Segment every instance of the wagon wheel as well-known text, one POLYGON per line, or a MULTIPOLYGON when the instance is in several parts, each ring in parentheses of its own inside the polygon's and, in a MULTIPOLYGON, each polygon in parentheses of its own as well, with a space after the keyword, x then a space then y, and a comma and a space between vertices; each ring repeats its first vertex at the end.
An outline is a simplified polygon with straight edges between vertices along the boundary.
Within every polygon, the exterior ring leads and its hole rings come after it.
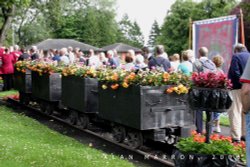
POLYGON ((143 137, 141 133, 142 132, 136 131, 131 131, 127 133, 128 145, 130 147, 136 149, 134 148, 138 148, 143 145, 143 137))
POLYGON ((40 103, 40 108, 42 112, 46 112, 46 103, 42 101, 40 103))
POLYGON ((77 125, 84 129, 88 128, 89 120, 89 116, 85 114, 82 114, 78 116, 77 121, 77 125))
POLYGON ((47 104, 46 108, 45 113, 49 115, 52 115, 54 110, 54 106, 51 104, 47 104))
POLYGON ((76 125, 78 116, 78 113, 76 111, 72 111, 71 109, 69 116, 68 121, 71 125, 76 125))
POLYGON ((124 127, 120 126, 114 126, 112 129, 112 134, 113 140, 119 143, 123 142, 125 138, 126 134, 126 131, 124 127))

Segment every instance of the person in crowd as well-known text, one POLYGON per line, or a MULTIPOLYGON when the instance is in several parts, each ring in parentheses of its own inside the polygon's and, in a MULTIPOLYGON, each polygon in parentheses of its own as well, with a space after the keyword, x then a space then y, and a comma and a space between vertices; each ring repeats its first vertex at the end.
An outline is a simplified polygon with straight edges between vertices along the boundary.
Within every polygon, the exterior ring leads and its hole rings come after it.
POLYGON ((61 60, 59 50, 55 50, 54 52, 54 56, 52 58, 53 61, 61 62, 59 61, 61 60))
POLYGON ((37 47, 36 46, 32 46, 31 50, 30 51, 31 55, 31 59, 34 60, 39 59, 40 56, 39 56, 37 47))
POLYGON ((209 59, 208 58, 208 49, 205 47, 201 47, 199 50, 199 54, 198 58, 193 64, 193 71, 196 72, 201 72, 216 71, 216 67, 214 63, 209 59))
MULTIPOLYGON (((202 47, 199 49, 199 53, 198 58, 193 64, 193 71, 198 72, 207 72, 211 71, 212 72, 216 71, 216 67, 214 63, 210 60, 208 58, 208 49, 206 47, 202 47)), ((203 111, 201 110, 197 110, 196 113, 196 126, 198 134, 203 132, 203 111)))
POLYGON ((43 50, 43 59, 42 60, 46 62, 50 61, 50 55, 48 50, 43 50))
POLYGON ((117 50, 114 49, 113 52, 114 52, 114 56, 113 56, 115 63, 117 67, 120 66, 121 61, 118 53, 117 50))
POLYGON ((118 66, 116 63, 116 62, 113 57, 114 53, 112 50, 109 50, 107 53, 107 60, 108 58, 107 66, 109 66, 113 68, 117 68, 118 66))
POLYGON ((189 60, 189 56, 188 51, 183 51, 182 54, 182 61, 183 59, 182 63, 180 63, 178 67, 178 71, 179 71, 186 75, 190 76, 193 70, 193 65, 189 60))
POLYGON ((173 72, 177 72, 178 71, 178 67, 180 63, 180 55, 176 53, 177 54, 173 54, 170 58, 170 61, 171 67, 173 71, 173 72))
POLYGON ((135 62, 135 69, 137 70, 142 69, 146 69, 147 67, 147 66, 144 61, 144 57, 142 56, 138 56, 137 54, 135 62))
POLYGON ((144 58, 146 64, 148 64, 149 60, 151 59, 152 55, 150 52, 148 47, 144 46, 142 49, 142 55, 144 58))
POLYGON ((230 123, 231 135, 233 139, 236 143, 240 141, 240 139, 244 139, 245 135, 245 129, 244 131, 245 125, 244 116, 242 106, 241 95, 241 91, 242 85, 240 81, 240 78, 243 73, 244 70, 247 62, 250 56, 250 53, 248 52, 246 47, 242 44, 236 44, 234 48, 234 54, 232 57, 231 63, 228 74, 228 78, 231 79, 233 85, 233 89, 231 92, 233 98, 233 102, 232 105, 228 111, 230 123))
POLYGON ((14 69, 14 65, 16 61, 16 56, 15 58, 14 54, 11 54, 8 48, 6 48, 4 54, 2 56, 2 64, 1 68, 3 79, 4 85, 3 90, 5 91, 9 90, 13 88, 13 79, 14 69))
MULTIPOLYGON (((216 65, 216 72, 224 73, 222 69, 222 68, 224 61, 223 57, 218 54, 216 55, 212 58, 213 63, 216 65)), ((213 131, 217 133, 221 133, 220 122, 220 113, 216 112, 213 113, 213 118, 214 126, 213 131)))
POLYGON ((167 60, 169 59, 164 58, 161 56, 164 52, 163 48, 162 50, 162 45, 158 45, 156 48, 156 56, 153 56, 150 60, 148 64, 149 69, 152 69, 156 67, 161 68, 161 70, 166 71, 168 71, 171 67, 171 65, 169 61, 167 60))
POLYGON ((157 47, 159 51, 160 49, 161 54, 157 56, 167 59, 168 60, 169 60, 168 56, 169 55, 165 52, 164 47, 163 45, 158 45, 157 47))
POLYGON ((77 53, 79 54, 77 54, 78 60, 78 62, 85 64, 86 64, 86 57, 85 59, 83 51, 79 49, 77 53))
POLYGON ((122 69, 129 71, 135 69, 134 58, 133 53, 129 52, 128 52, 125 57, 125 63, 122 67, 122 69))
POLYGON ((52 59, 54 57, 56 49, 49 49, 49 53, 47 54, 49 54, 49 58, 52 59))
POLYGON ((187 50, 186 50, 188 57, 189 61, 192 63, 196 62, 195 61, 194 53, 193 50, 189 49, 187 50))
POLYGON ((93 49, 90 49, 89 52, 88 66, 92 66, 91 67, 97 68, 101 66, 101 63, 99 57, 96 55, 95 54, 93 49))
POLYGON ((70 63, 70 64, 74 64, 75 60, 75 54, 73 53, 73 49, 70 45, 68 48, 68 55, 70 63))
POLYGON ((100 52, 99 54, 99 58, 102 64, 102 65, 106 65, 108 61, 108 59, 106 57, 104 52, 100 52))
POLYGON ((18 59, 23 53, 19 50, 19 46, 18 45, 14 45, 13 49, 15 49, 10 53, 12 54, 16 57, 17 61, 18 59))
POLYGON ((22 53, 18 59, 18 61, 21 61, 30 59, 30 55, 28 53, 27 49, 21 49, 22 53))
POLYGON ((67 65, 69 65, 69 59, 67 55, 67 48, 62 48, 60 51, 60 63, 67 65))
MULTIPOLYGON (((250 116, 250 69, 250 58, 249 58, 243 73, 240 80, 241 82, 242 83, 243 83, 241 91, 241 96, 243 108, 243 112, 244 111, 246 115, 245 114, 246 119, 242 121, 246 121, 249 120, 250 116)), ((250 162, 250 155, 247 151, 247 161, 248 165, 246 166, 249 166, 250 162)), ((248 140, 246 140, 247 149, 249 147, 250 141, 248 140)), ((250 134, 250 129, 248 128, 246 128, 247 133, 246 133, 247 135, 250 134)), ((245 137, 247 138, 250 136, 245 137)))

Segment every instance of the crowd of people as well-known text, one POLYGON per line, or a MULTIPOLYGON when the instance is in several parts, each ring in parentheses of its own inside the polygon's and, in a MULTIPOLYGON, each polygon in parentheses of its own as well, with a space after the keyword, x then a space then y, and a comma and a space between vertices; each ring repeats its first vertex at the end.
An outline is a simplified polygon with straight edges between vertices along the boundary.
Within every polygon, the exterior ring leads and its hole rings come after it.
MULTIPOLYGON (((60 64, 70 65, 77 64, 90 66, 94 68, 98 68, 104 66, 112 68, 120 68, 126 70, 151 69, 158 69, 164 71, 182 72, 187 75, 191 75, 192 72, 205 72, 209 71, 214 72, 223 72, 222 67, 224 62, 222 55, 216 54, 208 57, 209 51, 206 47, 199 48, 198 53, 199 53, 196 60, 192 50, 186 50, 181 53, 181 55, 177 53, 169 57, 161 44, 156 47, 153 54, 148 47, 143 47, 141 52, 136 54, 134 50, 128 50, 126 54, 119 55, 116 50, 110 50, 106 52, 96 52, 93 50, 89 50, 88 53, 83 52, 80 48, 73 48, 71 47, 58 49, 40 50, 35 46, 32 46, 30 50, 21 49, 16 45, 8 48, 2 47, 0 49, 0 73, 4 82, 4 86, 3 90, 10 90, 13 86, 14 65, 17 60, 30 60, 51 61, 60 64)), ((231 129, 231 135, 234 141, 244 140, 245 136, 244 113, 243 115, 242 104, 240 94, 241 87, 240 78, 243 72, 250 54, 247 49, 243 44, 238 44, 234 46, 234 53, 228 75, 229 79, 231 79, 233 84, 232 96, 234 101, 232 107, 228 110, 231 129)), ((198 133, 203 133, 203 110, 195 111, 196 115, 196 125, 198 133)), ((214 113, 213 117, 214 123, 213 131, 220 133, 221 131, 219 119, 220 114, 214 113)))

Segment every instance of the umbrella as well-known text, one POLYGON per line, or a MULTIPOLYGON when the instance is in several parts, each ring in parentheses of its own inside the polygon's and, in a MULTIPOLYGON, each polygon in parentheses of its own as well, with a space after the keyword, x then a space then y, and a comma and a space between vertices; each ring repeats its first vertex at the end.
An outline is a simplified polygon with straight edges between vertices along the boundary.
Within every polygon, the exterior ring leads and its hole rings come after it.
MULTIPOLYGON (((33 46, 37 46, 38 49, 46 50, 53 49, 60 49, 66 47, 66 48, 70 46, 74 48, 78 47, 79 48, 83 51, 90 51, 88 50, 92 49, 98 52, 99 48, 83 43, 72 39, 47 39, 45 40, 40 42, 32 45, 33 46)), ((32 46, 28 46, 27 49, 30 49, 31 47, 32 46)))
POLYGON ((127 52, 129 50, 134 50, 136 52, 141 52, 141 49, 125 44, 121 43, 114 43, 116 44, 109 45, 102 48, 101 49, 101 50, 106 51, 111 50, 115 50, 119 53, 123 52, 127 52))

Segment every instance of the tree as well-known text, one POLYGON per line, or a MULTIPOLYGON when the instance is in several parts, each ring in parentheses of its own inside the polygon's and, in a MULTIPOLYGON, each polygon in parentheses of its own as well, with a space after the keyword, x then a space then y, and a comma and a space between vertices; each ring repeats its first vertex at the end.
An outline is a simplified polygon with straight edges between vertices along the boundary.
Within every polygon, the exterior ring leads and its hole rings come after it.
POLYGON ((119 23, 119 30, 118 32, 120 33, 119 38, 119 42, 123 42, 130 45, 137 47, 142 47, 144 44, 144 37, 139 26, 137 22, 131 22, 127 14, 125 14, 119 23))
POLYGON ((0 16, 2 24, 1 26, 0 33, 0 44, 2 44, 6 37, 6 33, 7 33, 9 27, 10 27, 12 19, 15 16, 16 12, 16 8, 23 6, 29 5, 30 1, 31 0, 7 0, 9 1, 4 0, 0 0, 0 16))
POLYGON ((159 37, 160 33, 160 28, 157 21, 155 20, 152 26, 149 37, 148 44, 149 47, 154 47, 157 43, 157 38, 159 37))
POLYGON ((161 29, 161 34, 158 38, 159 43, 163 44, 165 46, 166 50, 170 55, 176 53, 178 53, 188 48, 189 22, 189 18, 192 18, 192 20, 200 20, 214 17, 218 17, 228 15, 229 12, 236 3, 236 0, 203 0, 200 2, 195 2, 191 0, 177 0, 171 7, 170 11, 166 17, 163 25, 161 29))

